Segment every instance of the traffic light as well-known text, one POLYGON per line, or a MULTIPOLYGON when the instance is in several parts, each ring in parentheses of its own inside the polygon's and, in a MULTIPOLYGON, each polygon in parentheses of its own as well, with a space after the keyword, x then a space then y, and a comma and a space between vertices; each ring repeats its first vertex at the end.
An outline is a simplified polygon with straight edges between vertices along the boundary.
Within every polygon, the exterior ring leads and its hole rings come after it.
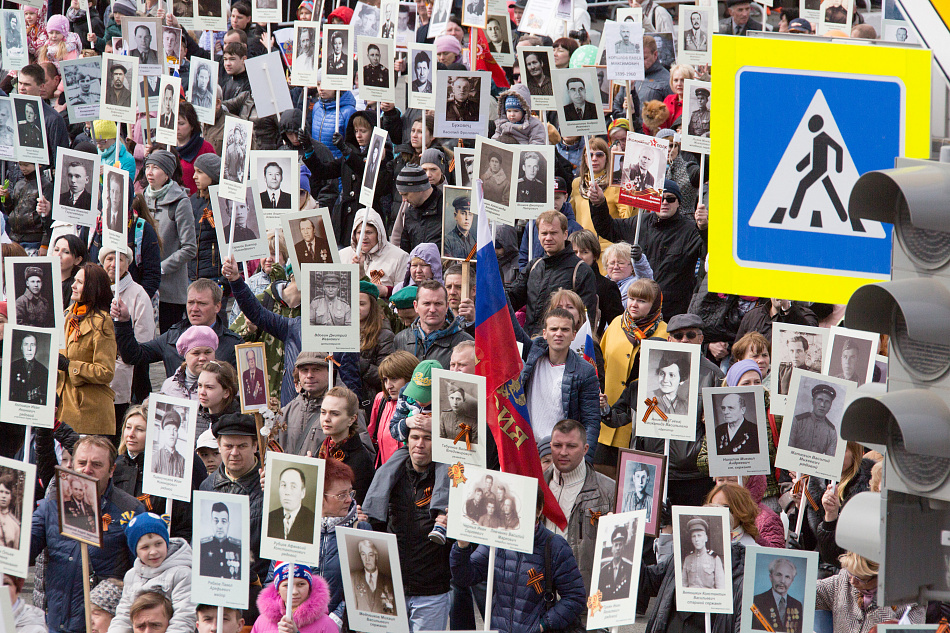
POLYGON ((950 164, 898 158, 894 169, 870 172, 860 177, 852 191, 848 207, 851 217, 893 224, 892 281, 866 285, 855 291, 848 304, 845 317, 846 327, 889 334, 887 393, 859 396, 846 408, 841 427, 842 439, 886 446, 882 493, 861 493, 843 509, 836 532, 839 545, 880 562, 878 604, 950 599, 950 409, 950 164), (878 539, 861 532, 873 531, 873 526, 879 526, 878 539))

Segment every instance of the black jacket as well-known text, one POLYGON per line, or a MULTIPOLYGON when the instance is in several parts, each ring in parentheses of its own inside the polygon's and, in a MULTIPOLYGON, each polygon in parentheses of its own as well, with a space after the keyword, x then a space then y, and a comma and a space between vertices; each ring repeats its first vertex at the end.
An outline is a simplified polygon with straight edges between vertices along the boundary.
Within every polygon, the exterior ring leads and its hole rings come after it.
POLYGON ((355 475, 354 486, 354 496, 358 504, 362 504, 373 478, 375 470, 375 456, 364 443, 360 433, 353 433, 337 448, 343 453, 342 458, 331 456, 337 458, 352 469, 355 475))
MULTIPOLYGON (((654 279, 660 286, 663 296, 663 318, 667 321, 675 315, 686 313, 696 282, 696 268, 707 233, 699 229, 692 218, 680 212, 668 219, 659 219, 655 212, 642 219, 639 243, 654 272, 654 279)), ((595 230, 601 238, 614 242, 625 241, 633 245, 635 241, 637 218, 615 219, 611 217, 606 202, 591 206, 591 215, 595 230)))
POLYGON ((736 342, 748 332, 757 331, 771 341, 772 324, 776 322, 818 327, 818 318, 811 309, 794 303, 786 314, 778 313, 774 317, 770 315, 771 303, 769 299, 765 299, 763 303, 755 307, 745 314, 740 323, 735 336, 736 342))
POLYGON ((197 193, 190 196, 197 232, 197 257, 189 262, 189 278, 193 281, 200 278, 205 278, 213 280, 219 283, 223 281, 221 274, 221 255, 217 241, 216 229, 206 220, 202 220, 205 210, 211 208, 210 200, 202 197, 197 193))
POLYGON ((409 253, 417 246, 422 243, 433 243, 441 247, 442 227, 442 209, 443 193, 436 188, 426 201, 418 208, 411 205, 407 207, 400 246, 405 252, 409 253))
POLYGON ((524 329, 533 337, 539 334, 543 325, 542 320, 551 294, 561 288, 573 290, 580 296, 591 318, 595 315, 598 302, 596 281, 593 272, 589 266, 576 256, 569 245, 562 250, 554 255, 545 254, 529 262, 526 268, 511 285, 509 295, 511 303, 515 310, 527 305, 527 317, 524 329))

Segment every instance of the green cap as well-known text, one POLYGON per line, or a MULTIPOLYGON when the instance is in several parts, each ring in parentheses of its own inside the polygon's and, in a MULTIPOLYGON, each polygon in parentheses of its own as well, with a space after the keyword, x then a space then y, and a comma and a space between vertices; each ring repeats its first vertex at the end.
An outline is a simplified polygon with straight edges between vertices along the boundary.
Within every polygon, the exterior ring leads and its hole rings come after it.
POLYGON ((426 360, 419 363, 413 371, 411 380, 406 386, 403 393, 407 397, 422 405, 426 405, 431 403, 431 386, 432 384, 431 373, 434 368, 442 369, 441 363, 435 360, 426 360))
POLYGON ((378 287, 374 284, 370 282, 365 280, 361 280, 359 292, 372 296, 375 300, 379 300, 379 291, 378 287))
POLYGON ((397 309, 411 308, 416 298, 418 287, 414 285, 410 285, 398 291, 391 296, 391 301, 397 309))

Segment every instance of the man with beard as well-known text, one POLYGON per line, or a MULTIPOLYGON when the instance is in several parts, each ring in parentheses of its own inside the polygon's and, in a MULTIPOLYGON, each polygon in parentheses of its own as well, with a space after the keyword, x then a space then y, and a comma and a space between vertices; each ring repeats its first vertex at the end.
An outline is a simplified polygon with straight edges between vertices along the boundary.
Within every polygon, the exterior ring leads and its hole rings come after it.
POLYGON ((32 334, 26 334, 21 341, 22 358, 12 361, 10 368, 11 375, 10 386, 10 400, 22 403, 42 405, 46 404, 48 381, 48 368, 36 359, 37 345, 37 337, 32 334))
POLYGON ((520 203, 541 202, 545 201, 547 189, 544 184, 538 177, 541 164, 541 158, 539 154, 535 152, 526 152, 522 158, 522 164, 523 178, 519 178, 518 183, 516 197, 516 201, 520 203))
POLYGON ((351 325, 351 310, 344 298, 340 296, 341 290, 341 282, 339 275, 344 273, 330 272, 325 272, 322 278, 322 282, 314 285, 323 289, 323 296, 312 300, 310 307, 310 319, 311 325, 325 325, 340 326, 351 325))
POLYGON ((53 311, 48 300, 40 294, 43 288, 44 274, 43 269, 37 266, 28 266, 24 272, 25 282, 24 294, 17 298, 15 304, 18 325, 49 328, 54 327, 54 318, 53 311))
POLYGON ((61 194, 60 199, 60 205, 68 207, 91 210, 91 195, 86 189, 89 183, 89 177, 86 163, 79 161, 72 161, 68 163, 66 170, 66 177, 68 190, 61 194))
POLYGON ((707 50, 708 46, 708 38, 701 28, 701 14, 697 11, 693 11, 690 16, 691 29, 684 34, 684 48, 688 51, 699 51, 703 52, 707 50))
POLYGON ((179 413, 174 409, 169 409, 161 419, 161 444, 153 457, 152 468, 154 474, 180 478, 184 477, 185 459, 177 449, 177 445, 182 419, 179 413))
POLYGON ((474 219, 474 215, 471 210, 470 196, 461 196, 453 200, 455 227, 444 238, 444 257, 459 259, 466 259, 476 243, 475 236, 472 230, 474 219))
MULTIPOLYGON (((771 588, 763 593, 754 595, 753 604, 766 619, 771 629, 777 633, 801 633, 803 606, 800 601, 788 595, 788 591, 794 581, 797 574, 797 568, 788 558, 776 558, 768 566, 771 588)), ((767 630, 757 618, 751 618, 752 628, 756 630, 767 630)))
POLYGON ((126 67, 117 62, 113 61, 109 63, 109 69, 111 80, 105 96, 105 104, 118 107, 131 107, 132 94, 130 88, 126 87, 126 79, 127 71, 126 67))

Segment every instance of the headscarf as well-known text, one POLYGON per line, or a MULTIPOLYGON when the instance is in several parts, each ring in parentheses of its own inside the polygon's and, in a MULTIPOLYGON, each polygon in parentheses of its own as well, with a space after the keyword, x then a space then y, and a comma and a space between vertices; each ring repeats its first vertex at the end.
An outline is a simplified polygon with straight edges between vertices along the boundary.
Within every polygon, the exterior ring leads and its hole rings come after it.
POLYGON ((743 375, 750 371, 755 371, 762 379, 761 370, 757 363, 751 359, 746 359, 733 364, 729 369, 726 376, 726 385, 732 387, 736 386, 743 375))

